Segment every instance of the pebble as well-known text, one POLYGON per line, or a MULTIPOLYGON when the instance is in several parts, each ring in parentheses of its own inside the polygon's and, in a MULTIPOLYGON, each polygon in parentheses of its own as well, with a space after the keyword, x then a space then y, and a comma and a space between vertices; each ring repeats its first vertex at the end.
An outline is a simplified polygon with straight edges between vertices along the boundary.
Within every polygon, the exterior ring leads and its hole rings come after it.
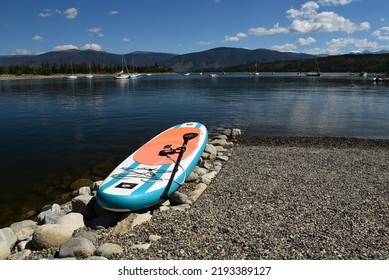
POLYGON ((36 229, 33 234, 32 239, 32 243, 36 249, 41 250, 43 249, 56 248, 58 247, 71 238, 73 233, 73 229, 69 227, 57 224, 44 224, 36 229))
POLYGON ((106 258, 107 258, 113 255, 114 254, 122 254, 124 250, 123 249, 122 247, 116 244, 112 243, 105 243, 98 247, 98 248, 95 253, 98 256, 102 256, 106 258))

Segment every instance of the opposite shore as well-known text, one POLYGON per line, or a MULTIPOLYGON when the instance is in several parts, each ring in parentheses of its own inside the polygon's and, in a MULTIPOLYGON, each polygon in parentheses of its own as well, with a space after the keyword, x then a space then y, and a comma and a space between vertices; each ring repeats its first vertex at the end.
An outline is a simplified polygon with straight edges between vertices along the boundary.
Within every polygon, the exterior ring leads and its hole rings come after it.
MULTIPOLYGON (((68 75, 66 74, 43 75, 28 74, 16 75, 0 74, 0 81, 3 80, 22 80, 43 79, 50 79, 67 78, 68 75)), ((93 77, 112 77, 116 74, 93 74, 93 77)), ((174 74, 176 73, 153 73, 153 75, 169 75, 174 74)), ((77 77, 82 78, 86 78, 87 74, 75 74, 77 77)), ((145 74, 140 74, 143 75, 147 75, 145 74)))
MULTIPOLYGON (((124 223, 119 226, 90 228, 81 228, 75 231, 73 240, 93 238, 93 246, 100 249, 104 245, 108 244, 116 249, 115 253, 105 255, 105 259, 329 259, 389 259, 389 187, 389 140, 373 140, 342 138, 282 137, 243 137, 228 151, 223 153, 228 159, 209 185, 192 205, 174 210, 155 210, 146 221, 130 227, 124 223)), ((62 250, 53 248, 48 250, 33 251, 23 259, 56 259, 62 250)), ((85 258, 74 254, 73 258, 85 258)))

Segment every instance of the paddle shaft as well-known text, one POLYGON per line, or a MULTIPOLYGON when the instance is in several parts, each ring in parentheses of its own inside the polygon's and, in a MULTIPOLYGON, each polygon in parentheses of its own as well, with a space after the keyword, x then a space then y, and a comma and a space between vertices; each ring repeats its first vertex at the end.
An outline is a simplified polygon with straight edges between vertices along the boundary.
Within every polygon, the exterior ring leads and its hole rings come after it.
POLYGON ((161 199, 168 199, 169 197, 168 193, 170 189, 172 183, 174 179, 175 175, 178 170, 182 157, 186 150, 186 147, 190 139, 192 139, 198 135, 199 134, 193 133, 189 133, 184 135, 184 141, 182 147, 180 147, 180 152, 178 156, 177 160, 172 171, 171 177, 169 179, 168 183, 163 192, 161 196, 161 199))

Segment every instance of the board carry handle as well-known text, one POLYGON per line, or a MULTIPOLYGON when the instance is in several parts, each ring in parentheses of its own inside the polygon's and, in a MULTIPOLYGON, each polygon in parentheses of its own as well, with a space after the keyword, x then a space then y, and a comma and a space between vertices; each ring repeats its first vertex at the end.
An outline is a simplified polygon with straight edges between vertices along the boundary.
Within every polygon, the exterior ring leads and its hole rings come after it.
MULTIPOLYGON (((185 153, 188 142, 192 139, 196 138, 198 135, 198 133, 186 133, 183 135, 183 139, 184 141, 182 146, 173 150, 172 148, 172 151, 176 152, 176 150, 179 150, 180 152, 174 167, 172 171, 172 173, 167 185, 164 190, 161 196, 161 199, 168 199, 168 193, 175 176, 175 175, 178 170, 179 165, 184 153, 185 153)), ((163 149, 159 154, 161 155, 161 152, 164 151, 163 149)))

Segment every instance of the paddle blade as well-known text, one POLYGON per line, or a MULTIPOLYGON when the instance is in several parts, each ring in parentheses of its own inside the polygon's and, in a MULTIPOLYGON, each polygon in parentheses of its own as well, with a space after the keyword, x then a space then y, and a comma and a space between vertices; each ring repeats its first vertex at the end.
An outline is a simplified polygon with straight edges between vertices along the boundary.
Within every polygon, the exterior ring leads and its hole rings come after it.
POLYGON ((184 142, 185 140, 186 142, 192 139, 193 139, 198 136, 198 133, 187 133, 183 135, 184 142))

